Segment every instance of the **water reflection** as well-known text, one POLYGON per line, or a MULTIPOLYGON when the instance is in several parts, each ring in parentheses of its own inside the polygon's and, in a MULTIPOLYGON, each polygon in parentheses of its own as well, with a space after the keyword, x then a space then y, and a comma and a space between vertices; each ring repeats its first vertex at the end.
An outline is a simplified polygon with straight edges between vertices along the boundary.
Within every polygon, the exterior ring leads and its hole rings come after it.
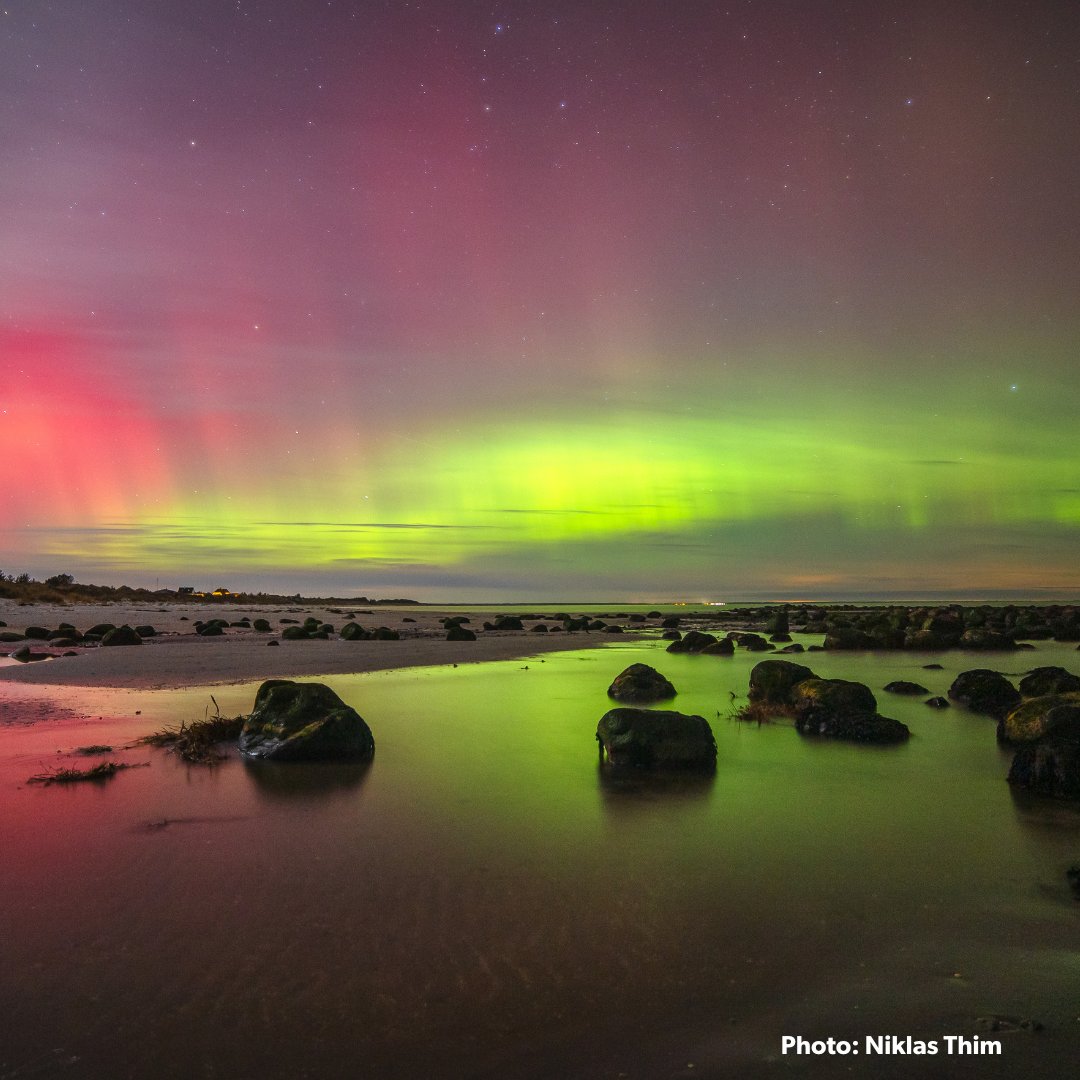
POLYGON ((652 804, 660 800, 676 803, 691 801, 704 798, 710 794, 715 780, 715 770, 678 770, 619 768, 601 762, 597 768, 599 790, 604 797, 605 809, 619 809, 652 804))
POLYGON ((373 762, 276 762, 242 758, 246 775, 251 780, 258 795, 269 801, 317 801, 328 796, 359 789, 368 777, 373 762))

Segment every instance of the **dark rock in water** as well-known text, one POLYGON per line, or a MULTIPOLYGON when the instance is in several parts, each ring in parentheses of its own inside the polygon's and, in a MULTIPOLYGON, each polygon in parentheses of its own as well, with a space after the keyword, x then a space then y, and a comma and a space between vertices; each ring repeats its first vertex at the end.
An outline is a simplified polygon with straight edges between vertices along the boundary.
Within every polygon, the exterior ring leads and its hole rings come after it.
POLYGON ((281 637, 284 640, 307 640, 309 635, 307 631, 301 626, 297 625, 289 625, 282 630, 281 637))
POLYGON ((797 654, 806 651, 804 646, 800 643, 793 643, 782 648, 776 651, 780 654, 797 654))
POLYGON ((390 629, 384 626, 380 626, 371 633, 374 640, 400 640, 400 634, 395 630, 390 629))
POLYGON ((142 645, 142 639, 136 631, 130 626, 126 624, 108 631, 101 639, 101 646, 117 646, 142 645))
POLYGON ((718 639, 715 643, 705 645, 700 651, 700 655, 719 655, 732 656, 735 652, 735 643, 729 638, 718 639))
POLYGON ((103 638, 108 632, 116 628, 114 624, 108 623, 96 624, 88 629, 83 636, 93 636, 99 639, 103 638))
POLYGON ((550 630, 547 625, 543 623, 538 623, 531 627, 529 631, 534 632, 546 633, 550 630))
POLYGON ((876 712, 877 704, 874 694, 866 685, 857 682, 838 679, 822 679, 812 675, 799 681, 791 687, 790 700, 798 716, 809 721, 822 717, 876 712))
POLYGON ((681 632, 676 629, 670 629, 664 631, 661 635, 661 640, 676 641, 680 641, 682 636, 681 632))
POLYGON ((841 716, 819 717, 813 720, 797 718, 795 727, 800 734, 873 744, 891 744, 906 741, 910 736, 910 730, 900 721, 874 713, 860 713, 841 716))
POLYGON ((1021 695, 1004 675, 988 669, 974 669, 960 673, 947 691, 951 700, 968 707, 973 711, 990 715, 1000 719, 1020 702, 1021 695))
POLYGON ((203 625, 196 624, 196 631, 199 636, 207 637, 212 636, 222 636, 224 633, 224 628, 219 625, 215 622, 211 622, 203 625))
POLYGON ((936 663, 927 664, 922 666, 924 670, 943 670, 943 665, 936 663))
POLYGON ((374 740, 369 727, 356 711, 346 704, 327 685, 316 683, 300 683, 284 680, 270 680, 262 684, 257 693, 253 710, 246 720, 239 741, 240 751, 249 756, 269 760, 370 760, 374 753, 374 740))
POLYGON ((343 625, 339 635, 341 639, 350 641, 359 640, 366 640, 370 639, 371 634, 355 622, 351 621, 343 625))
POLYGON ((1016 641, 1009 635, 988 628, 971 628, 966 630, 959 639, 958 646, 963 649, 992 650, 1015 650, 1017 646, 1016 641))
POLYGON ((950 708, 949 701, 945 698, 940 696, 935 696, 926 700, 925 704, 933 708, 939 709, 950 708))
POLYGON ((0 642, 6 642, 8 643, 26 640, 24 634, 12 631, 4 631, 0 633, 0 642))
POLYGON ((1022 746, 1015 755, 1008 776, 1009 783, 1037 794, 1058 798, 1080 799, 1080 743, 1069 739, 1051 739, 1022 746))
POLYGON ((497 616, 492 627, 497 631, 522 631, 524 627, 521 619, 515 616, 497 616))
POLYGON ((884 688, 885 691, 901 695, 908 695, 913 696, 927 694, 929 690, 917 683, 900 680, 888 683, 884 688))
POLYGON ((774 651, 776 647, 759 635, 751 632, 733 632, 728 635, 728 640, 734 640, 740 647, 744 647, 751 652, 774 651))
POLYGON ((714 635, 694 630, 690 630, 684 634, 682 638, 668 646, 666 651, 673 653, 700 653, 706 646, 716 643, 717 639, 714 635))
POLYGON ((1055 666, 1044 666, 1032 670, 1020 681, 1019 690, 1023 697, 1039 697, 1050 694, 1065 693, 1080 691, 1080 676, 1073 675, 1063 668, 1055 666))
POLYGON ((616 677, 607 692, 608 696, 618 701, 634 703, 656 701, 676 696, 676 690, 669 680, 649 665, 637 663, 628 667, 616 677))
POLYGON ((476 633, 458 624, 449 627, 446 634, 446 640, 451 641, 476 641, 477 637, 476 633))
POLYGON ((50 636, 50 629, 38 626, 27 626, 24 631, 24 636, 26 639, 47 640, 50 636))
MULTIPOLYGON (((788 635, 790 631, 789 617, 787 608, 783 607, 772 613, 766 620, 764 628, 765 633, 778 636, 783 635, 788 635)), ((790 637, 784 637, 784 640, 790 640, 790 637)))
POLYGON ((609 624, 604 627, 602 632, 606 634, 624 634, 624 629, 621 625, 615 624, 609 624))
POLYGON ((905 635, 903 649, 914 651, 935 651, 948 649, 954 645, 958 638, 936 632, 929 629, 908 630, 905 635))
POLYGON ((135 627, 136 633, 143 639, 156 636, 158 631, 151 625, 140 625, 135 627))
POLYGON ((1066 872, 1066 877, 1074 894, 1080 900, 1080 864, 1076 864, 1068 868, 1066 872))
POLYGON ((52 653, 32 652, 29 645, 25 645, 10 654, 11 658, 21 663, 31 663, 51 659, 52 653))
POLYGON ((795 727, 799 733, 859 742, 883 744, 900 742, 909 738, 910 730, 898 720, 879 715, 876 710, 876 700, 871 690, 863 684, 844 680, 811 678, 801 681, 793 687, 791 695, 796 717, 795 727))
POLYGON ((670 616, 663 619, 660 625, 662 628, 671 629, 677 628, 680 624, 680 620, 678 616, 670 616))
POLYGON ((1080 742, 1080 692, 1061 694, 1050 694, 1025 700, 998 722, 997 736, 999 741, 1009 745, 1020 745, 1039 741, 1049 738, 1065 738, 1080 742))
POLYGON ((271 629, 271 625, 268 620, 261 618, 256 618, 253 623, 253 628, 256 632, 263 633, 269 632, 271 629))
POLYGON ((818 678, 814 672, 807 667, 789 661, 770 659, 762 661, 755 665, 750 674, 748 698, 751 703, 758 703, 790 706, 794 704, 792 692, 797 684, 805 680, 818 678))
POLYGON ((861 650, 875 648, 875 642, 868 634, 855 628, 836 628, 829 631, 824 639, 823 646, 826 650, 861 650))
POLYGON ((676 768, 710 770, 715 768, 716 746, 710 726, 703 717, 671 711, 628 708, 617 708, 609 711, 599 721, 596 737, 600 745, 601 755, 611 767, 676 768))

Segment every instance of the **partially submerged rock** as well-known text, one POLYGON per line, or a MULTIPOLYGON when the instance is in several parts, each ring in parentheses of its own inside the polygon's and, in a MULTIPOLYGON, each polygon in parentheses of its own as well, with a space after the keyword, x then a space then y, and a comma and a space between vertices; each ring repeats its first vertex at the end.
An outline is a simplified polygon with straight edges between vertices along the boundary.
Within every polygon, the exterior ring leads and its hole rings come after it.
POLYGON ((1021 746, 1015 755, 1008 776, 1009 783, 1037 794, 1066 799, 1080 799, 1080 743, 1072 739, 1052 738, 1044 741, 1021 746))
POLYGON ((905 741, 910 735, 909 728, 899 721, 878 714, 876 700, 871 690, 863 684, 845 680, 816 678, 800 681, 792 690, 792 699, 796 721, 796 729, 802 734, 868 743, 885 744, 905 741))
POLYGON ((897 680, 889 683, 884 687, 885 691, 896 694, 913 696, 927 694, 931 691, 917 683, 903 680, 897 680))
POLYGON ((608 696, 619 701, 632 703, 658 701, 676 696, 676 691, 672 683, 664 676, 649 665, 638 663, 629 666, 615 678, 607 692, 608 696))
POLYGON ((106 632, 101 639, 101 646, 119 646, 142 645, 142 637, 130 626, 126 624, 119 627, 115 627, 106 632))
POLYGON ((648 768, 715 769, 716 745, 709 723, 701 716, 668 711, 622 707, 610 710, 599 721, 596 737, 600 745, 601 755, 610 766, 648 768))
POLYGON ((1080 742, 1080 693, 1050 694, 1028 699, 1009 712, 999 723, 997 733, 999 741, 1011 745, 1021 745, 1055 737, 1065 737, 1080 742))
POLYGON ((1020 702, 1021 695, 1007 678, 998 672, 986 669, 974 669, 960 673, 948 689, 948 697, 974 711, 1001 718, 1020 702))
POLYGON ((797 684, 805 680, 816 678, 815 673, 807 667, 793 662, 775 659, 760 661, 750 672, 748 699, 752 703, 786 706, 793 706, 792 691, 797 684))
POLYGON ((321 683, 301 683, 284 680, 270 680, 263 683, 257 692, 253 711, 245 721, 239 742, 241 752, 251 757, 272 760, 370 760, 374 753, 374 740, 369 727, 356 711, 344 703, 333 690, 321 683))
POLYGON ((673 653, 701 653, 707 646, 716 644, 717 639, 714 635, 696 630, 690 630, 684 634, 680 640, 674 641, 668 646, 666 651, 673 653))
POLYGON ((1080 691, 1080 677, 1059 666, 1044 666, 1033 669, 1020 681, 1019 691, 1025 698, 1080 691))

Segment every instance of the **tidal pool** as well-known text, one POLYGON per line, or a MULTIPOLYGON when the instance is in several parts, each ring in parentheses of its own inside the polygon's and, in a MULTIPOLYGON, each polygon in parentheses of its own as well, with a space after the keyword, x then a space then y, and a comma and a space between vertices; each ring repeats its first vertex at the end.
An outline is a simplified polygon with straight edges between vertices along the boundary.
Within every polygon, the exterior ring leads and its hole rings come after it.
POLYGON ((178 692, 66 691, 61 703, 85 716, 0 729, 0 902, 5 913, 0 981, 0 1077, 626 1078, 801 1076, 1071 1076, 1080 1050, 1080 907, 1069 892, 1064 871, 1080 858, 1080 807, 1016 798, 1005 781, 1010 756, 996 745, 993 720, 956 708, 940 712, 880 690, 890 679, 912 679, 943 695, 957 672, 984 665, 1014 673, 1048 662, 1078 670, 1076 651, 1049 643, 1009 656, 815 653, 799 658, 822 675, 863 680, 877 693, 880 709, 913 729, 906 746, 877 748, 803 739, 787 723, 744 725, 730 718, 759 656, 668 656, 659 642, 630 642, 527 660, 324 679, 371 724, 378 748, 371 767, 249 764, 234 755, 216 768, 189 767, 164 751, 132 746, 113 757, 150 764, 98 785, 27 786, 30 774, 79 761, 70 751, 87 743, 128 744, 149 730, 204 714, 212 692, 223 714, 249 711, 256 685, 178 692), (719 743, 716 775, 646 783, 613 780, 599 765, 594 734, 612 677, 633 661, 656 665, 680 690, 671 707, 706 716, 719 743), (783 1035, 854 1040, 888 1033, 939 1042, 937 1058, 784 1056, 783 1035), (1001 1039, 1002 1056, 944 1056, 943 1036, 1001 1039), (1039 1020, 1045 1030, 991 1033, 977 1021, 992 1014, 1039 1020))

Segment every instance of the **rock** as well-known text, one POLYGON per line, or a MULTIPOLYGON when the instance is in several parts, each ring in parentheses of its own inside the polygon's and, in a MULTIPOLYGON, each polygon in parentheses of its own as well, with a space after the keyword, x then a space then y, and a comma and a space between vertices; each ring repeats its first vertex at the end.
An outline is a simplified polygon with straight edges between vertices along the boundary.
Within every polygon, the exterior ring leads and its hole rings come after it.
POLYGON ((136 633, 143 639, 156 636, 158 631, 151 625, 140 625, 135 627, 136 633))
POLYGON ((671 711, 629 708, 615 708, 606 713, 599 722, 596 735, 601 751, 608 764, 614 767, 715 769, 716 747, 710 726, 703 717, 671 711))
POLYGON ((284 680, 271 680, 263 683, 257 692, 253 711, 246 720, 239 740, 240 751, 250 757, 271 760, 370 760, 374 753, 374 741, 370 728, 354 709, 347 705, 326 685, 318 683, 300 683, 284 680))
POLYGON ((808 667, 788 661, 772 659, 762 661, 755 665, 750 674, 748 698, 751 703, 756 703, 793 706, 792 691, 797 684, 805 680, 818 678, 808 667))
POLYGON ((873 648, 875 643, 869 634, 855 628, 833 628, 826 635, 822 646, 827 650, 861 650, 873 648))
POLYGON ((664 630, 661 636, 661 640, 676 641, 681 640, 682 635, 680 631, 675 629, 664 630))
POLYGON ((680 640, 674 641, 668 646, 666 651, 672 653, 699 653, 707 646, 716 643, 717 639, 714 635, 694 630, 686 632, 680 640))
POLYGON ((547 625, 543 623, 538 623, 531 627, 530 631, 535 633, 538 632, 543 633, 547 633, 549 629, 547 625))
POLYGON ((937 709, 942 709, 950 707, 948 700, 946 698, 939 696, 935 696, 926 700, 924 704, 937 709))
POLYGON ((253 623, 253 628, 256 632, 263 633, 270 632, 271 628, 269 621, 263 618, 256 618, 253 623))
POLYGON ((619 701, 633 703, 657 701, 676 696, 676 690, 669 680, 649 665, 637 663, 629 666, 616 677, 607 692, 608 696, 619 701))
POLYGON ((969 708, 973 711, 990 715, 1000 719, 1020 702, 1021 695, 1004 675, 988 669, 973 669, 959 674, 948 690, 948 698, 969 708))
POLYGON ((1061 694, 1051 694, 1024 700, 999 721, 997 735, 999 741, 1008 745, 1019 745, 1035 742, 1053 737, 1059 737, 1080 741, 1080 692, 1061 694))
POLYGON ((380 626, 371 633, 374 640, 400 640, 400 634, 395 630, 390 629, 384 626, 380 626))
POLYGON ((1075 896, 1080 900, 1080 864, 1075 864, 1066 870, 1066 877, 1075 896))
POLYGON ((936 651, 950 648, 959 639, 927 629, 908 630, 905 634, 903 648, 912 651, 936 651))
POLYGON ((791 695, 796 717, 796 730, 805 735, 812 735, 868 743, 884 744, 905 741, 910 735, 909 729, 899 721, 877 714, 874 694, 864 684, 836 679, 831 680, 812 678, 800 682, 793 687, 791 695))
POLYGON ((602 632, 606 634, 624 634, 624 629, 621 625, 615 624, 608 624, 603 628, 602 632))
POLYGON ((125 624, 119 627, 115 627, 107 632, 101 639, 101 646, 118 646, 141 645, 143 640, 131 626, 125 624))
POLYGON ((350 641, 359 640, 366 640, 370 639, 371 634, 354 621, 350 621, 343 625, 339 635, 341 639, 350 641))
POLYGON ((1045 695, 1080 691, 1080 676, 1073 675, 1063 668, 1054 666, 1046 666, 1033 669, 1020 681, 1019 690, 1023 697, 1040 697, 1045 695))
POLYGON ((24 631, 24 638, 35 640, 47 640, 50 636, 50 629, 38 626, 27 626, 24 631))
POLYGON ((522 631, 524 628, 521 618, 514 616, 497 616, 493 625, 494 630, 499 631, 522 631))
POLYGON ((991 650, 1015 650, 1017 646, 1016 642, 1010 635, 987 628, 971 628, 964 631, 958 642, 958 647, 962 649, 991 650))
POLYGON ((449 627, 446 634, 446 640, 451 641, 476 641, 477 637, 476 633, 460 625, 456 624, 449 627))
POLYGON ((927 694, 929 690, 917 683, 900 680, 888 683, 884 688, 885 691, 901 695, 908 695, 913 696, 927 694))
POLYGON ((735 652, 735 642, 728 638, 722 638, 711 644, 707 644, 704 648, 700 650, 700 655, 719 655, 732 656, 735 652))
POLYGON ((1009 783, 1037 794, 1058 798, 1080 799, 1080 743, 1070 739, 1050 739, 1021 746, 1014 757, 1008 776, 1009 783))
POLYGON ((301 626, 297 625, 289 625, 282 630, 281 637, 284 640, 307 640, 309 636, 307 631, 301 626))
POLYGON ((114 624, 108 623, 96 624, 88 629, 83 636, 93 636, 99 639, 103 638, 108 632, 116 628, 114 624))
MULTIPOLYGON (((787 607, 782 607, 774 612, 766 619, 764 627, 765 633, 773 635, 788 635, 790 631, 789 616, 787 607)), ((790 640, 790 637, 785 637, 785 640, 790 640)))

